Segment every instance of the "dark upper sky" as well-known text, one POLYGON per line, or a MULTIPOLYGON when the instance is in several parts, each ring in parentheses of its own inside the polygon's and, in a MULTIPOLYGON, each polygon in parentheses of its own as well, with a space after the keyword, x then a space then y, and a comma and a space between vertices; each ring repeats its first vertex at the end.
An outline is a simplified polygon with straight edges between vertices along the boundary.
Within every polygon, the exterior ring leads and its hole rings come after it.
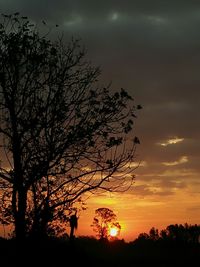
MULTIPOLYGON (((144 108, 140 113, 136 123, 136 134, 141 138, 141 145, 138 151, 140 159, 145 162, 145 170, 139 170, 142 180, 147 172, 160 181, 160 186, 166 186, 166 179, 173 180, 175 176, 161 177, 166 170, 172 173, 175 169, 180 172, 186 172, 191 181, 198 182, 200 155, 200 126, 199 122, 200 112, 200 0, 101 0, 97 1, 89 0, 0 0, 0 7, 1 13, 19 12, 37 22, 44 20, 50 25, 60 24, 60 30, 71 36, 80 37, 88 50, 88 56, 95 65, 100 65, 102 70, 102 79, 106 84, 112 80, 112 87, 118 89, 124 86, 144 108)), ((174 183, 167 183, 173 189, 174 183)), ((176 175, 178 179, 183 176, 176 175)))

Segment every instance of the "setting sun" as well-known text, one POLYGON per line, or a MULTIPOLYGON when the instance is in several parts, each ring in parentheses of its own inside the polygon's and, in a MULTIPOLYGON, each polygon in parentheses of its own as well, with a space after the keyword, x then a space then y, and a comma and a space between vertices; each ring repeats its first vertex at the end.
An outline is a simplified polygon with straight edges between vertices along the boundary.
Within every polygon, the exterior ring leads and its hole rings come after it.
POLYGON ((116 228, 111 228, 110 231, 110 236, 115 237, 118 235, 118 229, 116 228))

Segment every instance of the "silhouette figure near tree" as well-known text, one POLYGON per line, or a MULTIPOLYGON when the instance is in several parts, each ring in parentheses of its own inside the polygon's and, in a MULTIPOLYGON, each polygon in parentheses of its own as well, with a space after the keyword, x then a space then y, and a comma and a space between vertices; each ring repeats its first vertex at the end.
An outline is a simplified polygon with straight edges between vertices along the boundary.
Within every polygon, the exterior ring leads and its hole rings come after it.
POLYGON ((78 226, 78 219, 77 212, 76 210, 75 214, 71 215, 70 218, 69 223, 70 221, 70 229, 71 227, 70 232, 70 241, 73 241, 75 237, 74 232, 75 228, 76 230, 78 226))

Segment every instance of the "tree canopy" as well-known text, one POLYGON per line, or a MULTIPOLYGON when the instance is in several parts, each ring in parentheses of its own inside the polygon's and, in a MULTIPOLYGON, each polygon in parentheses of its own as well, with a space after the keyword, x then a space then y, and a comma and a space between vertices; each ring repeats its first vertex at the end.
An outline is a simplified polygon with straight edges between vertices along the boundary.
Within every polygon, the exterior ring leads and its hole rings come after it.
POLYGON ((135 104, 133 99, 123 88, 116 92, 108 86, 99 86, 98 81, 100 71, 98 67, 94 67, 87 61, 86 52, 81 46, 79 41, 74 39, 67 43, 60 37, 52 41, 49 36, 39 32, 38 28, 25 17, 22 17, 17 13, 12 15, 2 15, 0 26, 0 138, 1 145, 0 176, 1 202, 0 208, 1 222, 6 223, 14 223, 16 238, 24 238, 27 234, 39 232, 43 233, 48 231, 56 220, 65 221, 74 202, 81 201, 80 197, 87 192, 99 190, 111 191, 124 190, 130 186, 134 178, 131 164, 135 157, 135 149, 140 140, 132 134, 136 110, 142 107, 135 104))
POLYGON ((160 230, 160 231, 154 227, 153 227, 149 230, 149 234, 145 233, 143 233, 139 234, 138 238, 133 242, 138 243, 145 243, 143 244, 150 242, 164 242, 172 244, 172 243, 179 244, 199 244, 200 230, 200 225, 194 224, 195 225, 184 223, 186 224, 172 224, 168 225, 165 229, 160 230))
POLYGON ((99 208, 95 210, 95 217, 94 217, 92 226, 94 231, 97 233, 97 237, 102 240, 109 240, 107 239, 111 236, 110 235, 109 231, 114 227, 119 231, 121 228, 120 224, 117 221, 117 217, 116 215, 111 209, 107 208, 99 208))

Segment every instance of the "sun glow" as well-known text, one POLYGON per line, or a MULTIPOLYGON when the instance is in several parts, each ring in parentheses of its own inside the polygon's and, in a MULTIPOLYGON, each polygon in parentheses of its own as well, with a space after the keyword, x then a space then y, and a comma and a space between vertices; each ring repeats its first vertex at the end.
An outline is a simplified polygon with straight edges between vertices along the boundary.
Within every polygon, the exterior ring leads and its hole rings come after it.
POLYGON ((111 228, 110 231, 110 236, 112 237, 116 237, 118 234, 118 229, 116 228, 111 228))

